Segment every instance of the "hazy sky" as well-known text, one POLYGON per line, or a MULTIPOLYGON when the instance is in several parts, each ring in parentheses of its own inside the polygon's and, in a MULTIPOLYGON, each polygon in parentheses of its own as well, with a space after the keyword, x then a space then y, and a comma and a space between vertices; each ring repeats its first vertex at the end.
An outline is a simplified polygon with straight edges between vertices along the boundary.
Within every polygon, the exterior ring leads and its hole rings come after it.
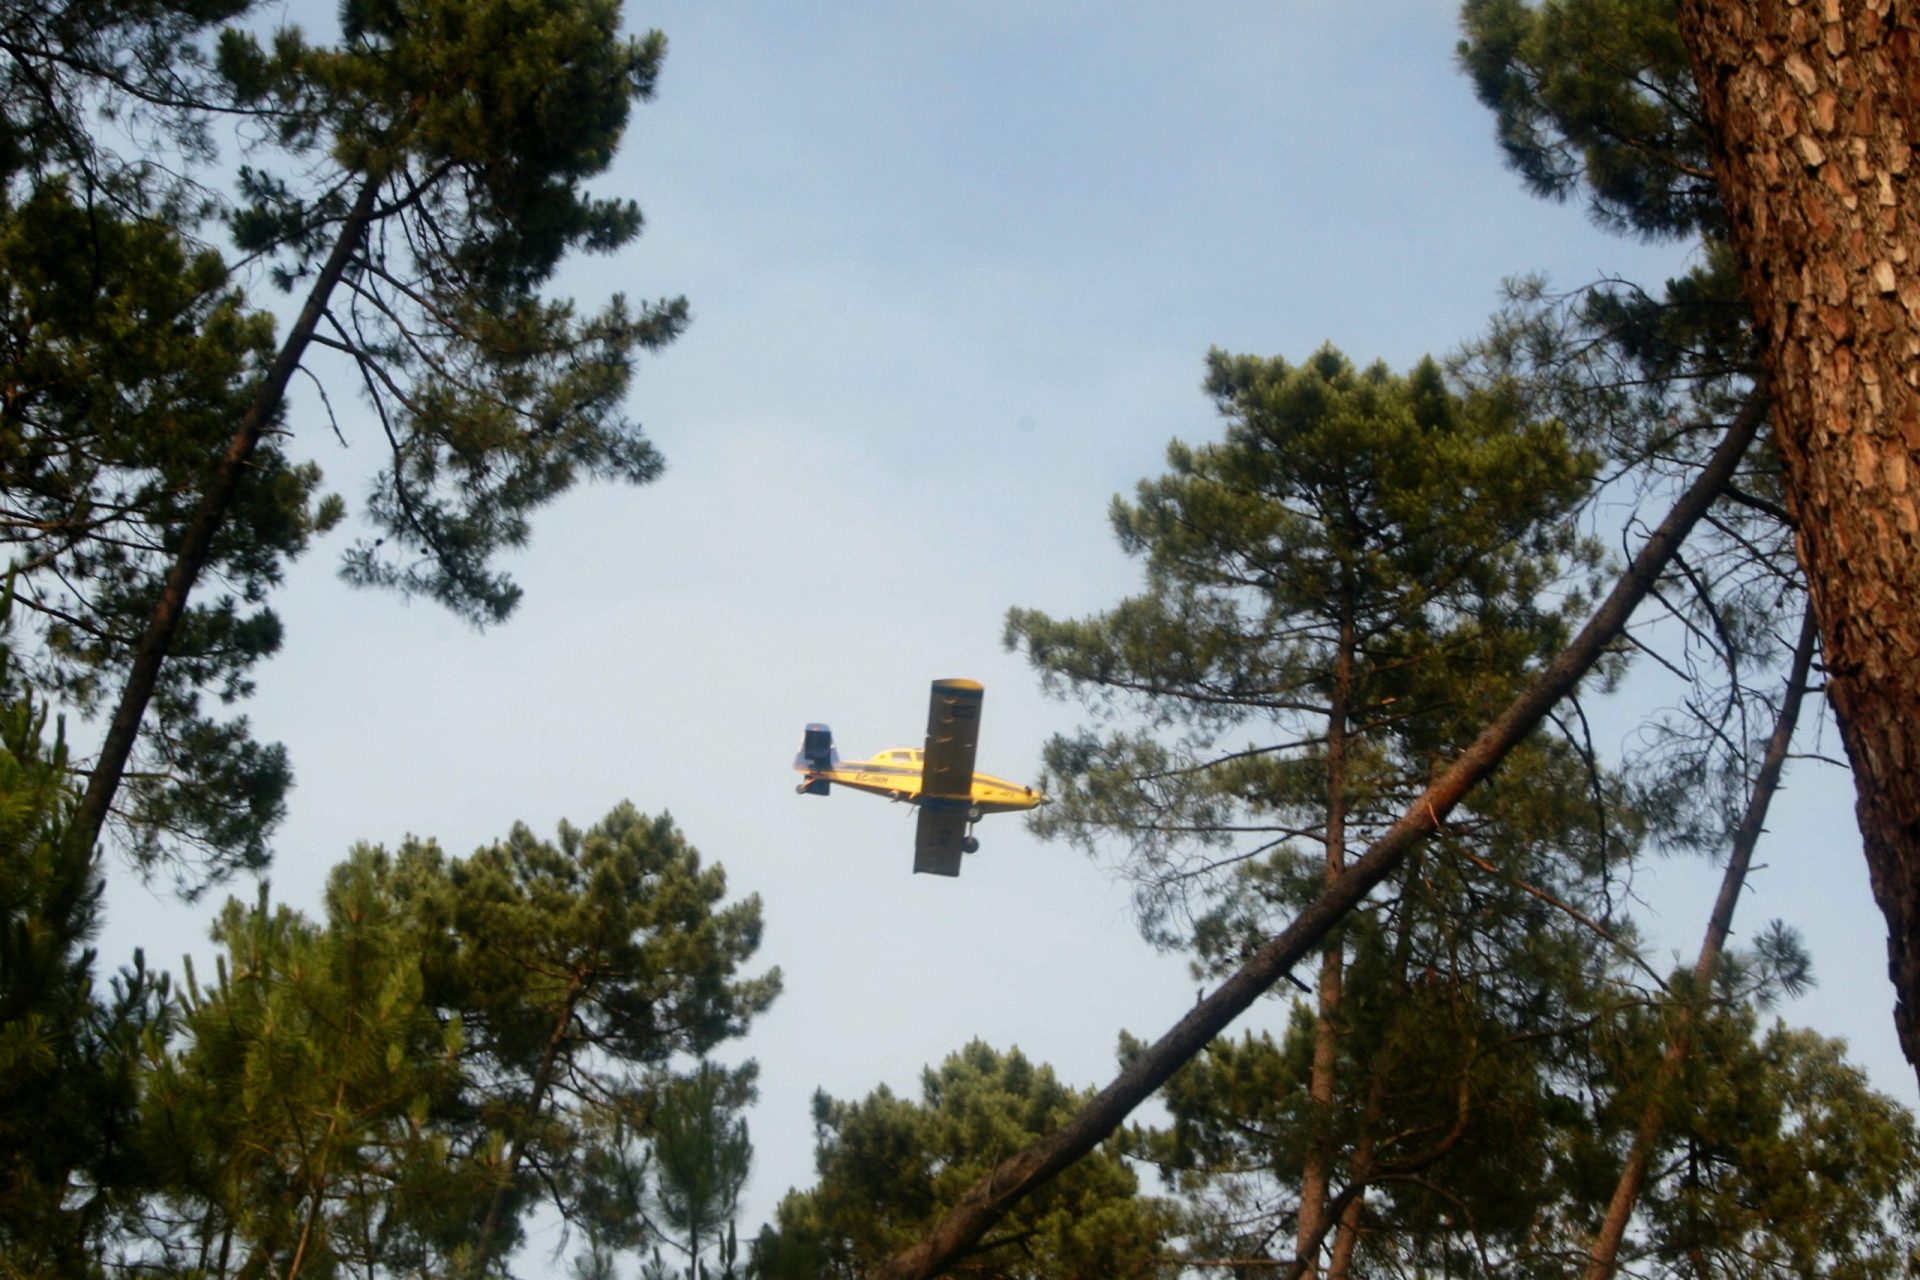
MULTIPOLYGON (((672 815, 736 890, 765 900, 764 963, 783 968, 787 994, 727 1058, 760 1060, 763 1100, 750 1119, 758 1156, 741 1229, 751 1231, 788 1187, 812 1182, 810 1094, 918 1093, 918 1072, 976 1036, 1052 1064, 1074 1085, 1105 1083, 1120 1029, 1153 1038, 1195 999, 1183 959, 1156 955, 1137 937, 1124 888, 1104 866, 1032 839, 1016 816, 989 820, 959 880, 910 876, 912 811, 853 794, 796 798, 789 766, 805 721, 826 720, 849 756, 921 741, 929 679, 968 675, 987 684, 979 767, 1030 778, 1044 737, 1078 723, 999 642, 1011 604, 1071 617, 1108 606, 1139 584, 1105 523, 1111 496, 1160 471, 1167 440, 1217 438, 1219 423, 1197 387, 1209 346, 1301 359, 1324 343, 1401 368, 1480 333, 1505 277, 1537 271, 1568 287, 1610 272, 1655 282, 1685 254, 1603 236, 1578 209, 1533 200, 1501 163, 1487 115, 1454 67, 1455 10, 1442 0, 928 5, 686 2, 629 10, 671 42, 657 101, 639 108, 616 168, 599 187, 640 201, 650 228, 637 248, 572 270, 569 291, 690 298, 690 332, 641 370, 632 404, 670 465, 653 487, 581 490, 538 518, 533 546, 512 565, 527 597, 513 621, 482 636, 429 605, 346 590, 332 576, 351 526, 314 549, 277 600, 288 634, 249 709, 261 736, 288 744, 298 779, 271 879, 277 899, 314 911, 325 875, 354 842, 433 836, 456 854, 528 825, 591 824, 622 799, 672 815)), ((1843 777, 1796 764, 1741 912, 1746 929, 1777 915, 1806 929, 1821 986, 1782 1015, 1848 1039, 1881 1088, 1913 1105, 1916 1085, 1893 1040, 1884 953, 1843 777)), ((137 942, 163 967, 202 941, 212 909, 173 909, 137 884, 115 882, 103 955, 114 964, 137 942)), ((1660 936, 1691 957, 1709 905, 1712 871, 1681 869, 1644 882, 1660 936)), ((296 427, 351 502, 379 453, 364 436, 343 453, 309 412, 296 427)), ((1278 1001, 1249 1020, 1278 1024, 1278 1001)))

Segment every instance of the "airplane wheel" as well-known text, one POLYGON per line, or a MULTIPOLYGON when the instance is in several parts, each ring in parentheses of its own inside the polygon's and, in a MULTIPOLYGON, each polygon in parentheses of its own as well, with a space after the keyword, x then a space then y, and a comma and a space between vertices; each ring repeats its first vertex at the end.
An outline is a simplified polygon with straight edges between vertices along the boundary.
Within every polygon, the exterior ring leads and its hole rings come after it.
POLYGON ((803 795, 807 794, 807 784, 803 784, 796 785, 795 789, 795 793, 799 795, 803 795))
POLYGON ((979 846, 979 842, 977 838, 969 836, 964 838, 961 843, 961 848, 964 853, 969 854, 977 853, 979 846))

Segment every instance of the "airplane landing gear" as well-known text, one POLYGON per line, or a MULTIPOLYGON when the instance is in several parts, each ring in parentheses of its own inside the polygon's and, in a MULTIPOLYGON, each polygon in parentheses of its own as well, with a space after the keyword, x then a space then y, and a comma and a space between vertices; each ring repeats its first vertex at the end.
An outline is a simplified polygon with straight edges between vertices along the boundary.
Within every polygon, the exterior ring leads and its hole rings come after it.
POLYGON ((972 833, 975 824, 985 816, 983 808, 978 805, 971 805, 967 813, 967 822, 966 833, 961 842, 962 853, 971 854, 976 853, 979 848, 979 841, 972 833))

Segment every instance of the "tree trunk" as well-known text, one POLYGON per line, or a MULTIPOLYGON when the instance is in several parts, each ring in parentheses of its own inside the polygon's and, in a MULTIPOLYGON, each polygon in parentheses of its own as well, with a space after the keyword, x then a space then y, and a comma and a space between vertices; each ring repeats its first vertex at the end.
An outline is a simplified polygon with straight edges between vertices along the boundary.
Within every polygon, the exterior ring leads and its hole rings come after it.
POLYGON ((1433 782, 1411 807, 1320 897, 1124 1069, 1061 1128, 1001 1163, 965 1192, 925 1236, 872 1271, 869 1280, 928 1280, 942 1272, 1025 1196, 1089 1152, 1117 1129, 1129 1113, 1325 938, 1364 897, 1403 862, 1473 786, 1489 774, 1578 683, 1618 635, 1700 517, 1727 484, 1765 414, 1765 396, 1755 394, 1729 429, 1714 455, 1643 546, 1584 628, 1433 782))
MULTIPOLYGON (((1319 1273, 1307 1242, 1325 1237, 1320 1225, 1327 1214, 1332 1162, 1338 1032, 1337 1023, 1343 983, 1343 949, 1337 938, 1324 950, 1318 982, 1314 1042, 1309 1088, 1314 1127, 1306 1147, 1297 1220, 1296 1255, 1309 1261, 1306 1277, 1310 1280, 1319 1273)), ((1327 807, 1324 883, 1332 887, 1346 869, 1346 840, 1347 722, 1352 680, 1354 629, 1351 618, 1342 616, 1327 723, 1327 807)))
MULTIPOLYGON (((1810 609, 1803 621, 1782 704, 1747 805, 1735 835, 1722 882, 1693 971, 1692 1001, 1703 1002, 1710 997, 1712 977, 1730 932, 1735 909, 1787 757, 1810 676, 1815 640, 1815 622, 1810 609)), ((1697 1015, 1697 1003, 1679 1011, 1648 1100, 1638 1120, 1635 1135, 1607 1211, 1590 1252, 1587 1280, 1612 1280, 1616 1270, 1618 1249, 1636 1204, 1655 1145, 1665 1127, 1668 1096, 1690 1050, 1693 1022, 1697 1015)))
POLYGON ((215 538, 226 519, 254 451, 278 411, 290 380, 304 357, 332 291, 344 275, 371 220, 381 178, 370 175, 342 223, 337 240, 306 301, 224 452, 215 460, 198 503, 181 534, 179 545, 150 618, 134 653, 100 753, 83 796, 75 837, 90 845, 99 839, 128 765, 139 730, 190 595, 204 568, 215 538))
POLYGON ((1692 54, 1702 107, 1715 141, 1715 170, 1774 386, 1776 430, 1801 557, 1811 587, 1832 699, 1856 781, 1857 811, 1875 896, 1886 919, 1896 1026, 1904 1051, 1920 1077, 1920 696, 1920 314, 1920 184, 1914 173, 1920 130, 1920 13, 1912 0, 1680 0, 1680 30, 1692 54))
POLYGON ((494 1250, 505 1203, 524 1157, 527 1138, 546 1103, 562 1048, 566 1043, 575 1012, 585 995, 585 978, 576 973, 553 1029, 545 1045, 530 1088, 528 1101, 520 1116, 520 1131, 511 1136, 503 1168, 497 1180, 477 1236, 472 1257, 471 1273, 475 1278, 484 1275, 494 1250))
MULTIPOLYGON (((1366 1188, 1378 1173, 1379 1138, 1386 1101, 1387 1071, 1376 1067, 1372 1072, 1367 1091, 1367 1100, 1349 1171, 1348 1185, 1341 1194, 1346 1203, 1339 1213, 1329 1267, 1329 1280, 1348 1280, 1362 1229, 1366 1188)), ((1413 934, 1413 916, 1409 895, 1404 890, 1397 923, 1393 967, 1395 997, 1403 1000, 1408 996, 1413 934)), ((1402 884, 1412 884, 1420 882, 1423 850, 1414 850, 1402 884)))

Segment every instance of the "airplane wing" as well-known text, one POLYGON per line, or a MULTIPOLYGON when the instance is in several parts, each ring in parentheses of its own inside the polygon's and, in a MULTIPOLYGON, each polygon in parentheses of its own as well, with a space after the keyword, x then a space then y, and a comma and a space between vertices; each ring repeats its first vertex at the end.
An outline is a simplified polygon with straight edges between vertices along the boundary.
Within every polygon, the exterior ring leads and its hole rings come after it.
POLYGON ((983 685, 967 679, 945 679, 933 681, 923 768, 922 795, 971 800, 979 720, 984 693, 983 685))
POLYGON ((919 810, 916 834, 914 872, 956 877, 960 874, 963 840, 967 827, 965 811, 961 808, 928 808, 923 805, 919 810))

